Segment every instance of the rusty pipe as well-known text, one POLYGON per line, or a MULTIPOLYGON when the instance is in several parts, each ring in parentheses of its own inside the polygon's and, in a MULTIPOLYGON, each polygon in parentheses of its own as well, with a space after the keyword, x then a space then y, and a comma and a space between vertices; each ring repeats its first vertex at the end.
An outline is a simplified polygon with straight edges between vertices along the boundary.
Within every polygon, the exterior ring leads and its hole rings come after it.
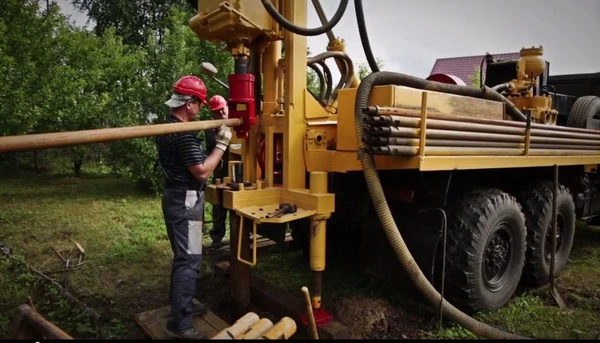
MULTIPOLYGON (((526 123, 518 121, 502 120, 473 117, 467 114, 430 113, 427 116, 428 118, 462 122, 467 122, 514 127, 526 127, 526 123)), ((363 108, 362 113, 369 115, 396 115, 421 118, 421 114, 420 110, 408 109, 380 106, 370 106, 363 108)), ((600 136, 600 131, 562 126, 553 126, 537 123, 531 123, 531 128, 547 131, 567 132, 589 134, 595 136, 600 136)))
MULTIPOLYGON (((524 143, 506 142, 482 141, 475 141, 452 139, 428 139, 426 142, 426 146, 439 146, 462 147, 502 148, 524 148, 524 143)), ((397 145, 408 146, 419 146, 419 138, 384 137, 367 135, 363 138, 363 142, 368 145, 375 146, 397 145)), ((531 149, 584 150, 600 150, 600 145, 570 145, 562 143, 555 144, 531 143, 531 149)))
POLYGON ((238 117, 234 119, 229 119, 198 121, 193 122, 160 124, 125 127, 88 130, 47 133, 0 137, 0 153, 21 151, 53 148, 94 143, 99 143, 120 140, 138 138, 183 132, 198 131, 217 128, 223 125, 234 127, 241 125, 244 121, 238 117))
MULTIPOLYGON (((446 124, 434 123, 431 125, 438 128, 429 128, 429 119, 426 135, 427 138, 449 139, 457 139, 483 141, 512 142, 525 142, 525 135, 512 135, 507 132, 503 133, 491 133, 476 131, 477 126, 471 126, 467 123, 464 124, 463 130, 459 130, 461 125, 452 125, 452 130, 443 129, 446 124)), ((373 126, 365 128, 369 133, 376 136, 393 137, 418 138, 420 129, 414 127, 396 126, 373 126)), ((531 135, 530 142, 540 144, 552 144, 577 145, 595 147, 600 148, 600 141, 596 140, 553 137, 543 137, 531 135)), ((401 121, 397 121, 397 123, 411 125, 418 125, 418 121, 401 121)), ((496 132, 502 132, 501 129, 496 132)))
MULTIPOLYGON (((426 146, 443 146, 466 147, 514 148, 524 148, 524 143, 506 142, 478 141, 474 141, 450 139, 426 139, 426 146)), ((387 137, 367 136, 364 140, 365 144, 376 146, 394 145, 415 146, 419 146, 419 139, 409 138, 387 137)))
MULTIPOLYGON (((524 148, 489 148, 445 146, 444 147, 426 146, 425 150, 425 154, 431 156, 473 156, 477 155, 486 156, 492 155, 501 156, 515 156, 524 155, 524 148)), ((389 145, 385 146, 366 146, 367 152, 378 155, 401 156, 416 156, 419 152, 419 146, 414 146, 389 145)), ((529 152, 529 156, 569 156, 574 155, 593 156, 600 155, 600 151, 588 150, 566 149, 550 149, 530 148, 529 152)))
MULTIPOLYGON (((466 118, 462 121, 453 121, 445 119, 430 119, 428 115, 427 122, 427 128, 445 129, 452 130, 477 131, 495 133, 518 134, 525 134, 525 125, 521 128, 501 125, 509 121, 500 121, 500 123, 495 125, 479 123, 472 123, 466 118)), ((396 126, 419 127, 420 118, 400 115, 373 115, 373 116, 364 116, 363 121, 372 126, 396 126)), ((588 134, 569 132, 554 131, 542 129, 531 129, 531 136, 549 137, 556 138, 581 139, 586 139, 600 143, 600 134, 588 134)))
MULTIPOLYGON (((525 143, 525 137, 516 135, 496 134, 476 132, 456 131, 451 131, 436 129, 428 129, 426 132, 426 139, 458 139, 480 141, 514 142, 521 143, 525 143)), ((371 127, 366 128, 367 132, 375 136, 413 138, 418 138, 420 130, 421 129, 400 127, 371 127)))
MULTIPOLYGON (((437 156, 444 155, 454 155, 458 156, 465 155, 519 155, 523 153, 524 149, 516 148, 513 149, 509 148, 488 148, 466 147, 434 147, 426 146, 424 154, 437 156)), ((419 146, 407 146, 389 145, 387 146, 374 146, 368 147, 371 153, 395 156, 413 156, 419 153, 419 146)))
POLYGON ((22 339, 25 338, 33 338, 31 337, 20 337, 20 329, 22 325, 30 325, 40 336, 40 338, 51 339, 72 340, 73 338, 61 329, 49 321, 39 313, 26 304, 22 304, 18 309, 17 316, 19 316, 20 323, 19 327, 12 327, 15 332, 11 332, 12 338, 22 339))
MULTIPOLYGON (((433 119, 427 118, 427 129, 439 129, 465 131, 507 134, 524 135, 525 133, 525 128, 506 127, 497 125, 492 125, 475 123, 461 122, 433 119)), ((380 116, 365 116, 363 120, 368 124, 374 126, 394 126, 413 127, 418 128, 420 125, 420 118, 415 118, 392 115, 384 115, 380 116)))

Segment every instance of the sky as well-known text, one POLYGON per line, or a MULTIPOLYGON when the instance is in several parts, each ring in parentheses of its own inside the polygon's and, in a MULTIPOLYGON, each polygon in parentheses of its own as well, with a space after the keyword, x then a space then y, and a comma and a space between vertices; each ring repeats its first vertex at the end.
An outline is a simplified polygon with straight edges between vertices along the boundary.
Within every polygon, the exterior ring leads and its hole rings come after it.
MULTIPOLYGON (((363 0, 363 9, 372 50, 375 56, 383 60, 383 70, 398 72, 425 78, 429 75, 437 58, 441 58, 501 53, 518 52, 522 47, 543 46, 545 59, 550 62, 550 75, 600 72, 600 0, 505 0, 501 1, 483 0, 363 0)), ((345 15, 332 31, 336 36, 345 40, 347 46, 346 50, 356 66, 367 61, 360 40, 353 1, 349 1, 345 15)), ((86 15, 78 12, 72 7, 69 0, 57 0, 64 13, 70 15, 77 25, 84 25, 87 20, 86 15)), ((313 56, 325 51, 329 39, 324 35, 308 38, 308 45, 313 56)), ((340 0, 320 0, 328 19, 332 17, 339 4, 340 0)), ((308 1, 308 27, 316 27, 321 25, 311 1, 308 1)), ((331 61, 330 65, 333 69, 335 65, 331 61)))

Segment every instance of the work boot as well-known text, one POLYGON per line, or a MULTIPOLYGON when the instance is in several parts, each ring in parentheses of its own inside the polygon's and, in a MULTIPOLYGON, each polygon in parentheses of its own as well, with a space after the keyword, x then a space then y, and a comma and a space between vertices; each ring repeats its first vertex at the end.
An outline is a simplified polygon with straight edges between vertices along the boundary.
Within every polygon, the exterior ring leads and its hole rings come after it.
MULTIPOLYGON (((192 300, 192 313, 195 315, 205 315, 208 310, 208 306, 194 298, 192 300)), ((169 310, 167 317, 170 317, 171 311, 169 310)))
POLYGON ((195 328, 191 328, 186 330, 181 331, 175 330, 171 330, 168 326, 166 327, 165 328, 164 333, 167 338, 174 339, 194 339, 198 340, 205 339, 207 338, 205 334, 198 332, 195 328))
POLYGON ((192 311, 194 315, 204 315, 208 310, 208 306, 194 298, 192 300, 192 311))
POLYGON ((211 248, 216 249, 218 249, 222 244, 221 240, 213 240, 211 246, 211 248))

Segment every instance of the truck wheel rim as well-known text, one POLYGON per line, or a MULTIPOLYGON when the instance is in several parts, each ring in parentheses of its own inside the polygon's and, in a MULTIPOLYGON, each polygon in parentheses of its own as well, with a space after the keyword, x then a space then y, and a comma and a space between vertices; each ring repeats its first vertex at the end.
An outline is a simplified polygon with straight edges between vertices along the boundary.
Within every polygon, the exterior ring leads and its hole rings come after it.
POLYGON ((484 252, 483 274, 485 283, 488 290, 495 292, 500 291, 507 278, 507 271, 510 263, 513 238, 511 233, 510 226, 504 222, 500 223, 489 239, 484 252))

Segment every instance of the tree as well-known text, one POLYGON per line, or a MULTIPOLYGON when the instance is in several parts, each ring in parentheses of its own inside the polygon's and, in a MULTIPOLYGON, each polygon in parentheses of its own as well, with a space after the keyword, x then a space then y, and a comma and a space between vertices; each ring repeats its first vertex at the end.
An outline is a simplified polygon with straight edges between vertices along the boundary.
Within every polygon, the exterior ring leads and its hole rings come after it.
MULTIPOLYGON (((358 66, 358 74, 359 78, 361 81, 365 78, 372 72, 370 69, 369 65, 366 63, 360 63, 358 66)), ((376 57, 376 61, 377 65, 380 70, 383 68, 384 64, 382 59, 376 57)))
POLYGON ((148 37, 147 32, 152 30, 160 42, 161 42, 165 32, 165 26, 168 21, 169 12, 174 5, 184 10, 188 13, 188 17, 193 15, 194 11, 187 1, 183 0, 154 0, 150 1, 144 0, 113 0, 109 1, 103 0, 72 0, 72 4, 81 11, 87 12, 89 18, 95 21, 95 29, 96 34, 100 35, 106 30, 112 27, 117 35, 122 36, 124 43, 143 46, 147 44, 148 37))
POLYGON ((469 79, 469 85, 473 87, 480 87, 481 85, 481 68, 482 67, 478 66, 476 67, 475 67, 473 72, 470 76, 469 79))

